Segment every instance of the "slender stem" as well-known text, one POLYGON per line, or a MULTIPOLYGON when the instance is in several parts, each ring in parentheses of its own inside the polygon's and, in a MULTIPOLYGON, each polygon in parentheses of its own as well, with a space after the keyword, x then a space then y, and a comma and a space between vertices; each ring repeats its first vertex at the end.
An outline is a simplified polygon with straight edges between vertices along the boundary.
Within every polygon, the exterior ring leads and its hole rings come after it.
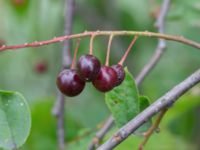
MULTIPOLYGON (((155 52, 151 58, 150 57, 149 63, 146 64, 143 68, 141 72, 138 77, 138 83, 142 82, 144 79, 156 65, 159 61, 164 53, 166 49, 166 41, 162 39, 159 39, 158 42, 157 47, 155 51, 155 52)), ((168 10, 170 6, 170 0, 164 0, 162 5, 161 10, 159 14, 157 19, 156 24, 155 24, 158 29, 158 32, 163 33, 164 33, 165 23, 165 18, 167 14, 168 10)))
POLYGON ((57 128, 58 141, 58 145, 60 150, 64 150, 65 148, 65 137, 64 122, 64 116, 65 106, 64 108, 65 104, 65 96, 63 94, 59 94, 57 95, 61 97, 57 97, 59 98, 59 110, 57 118, 57 124, 58 130, 57 128))
MULTIPOLYGON (((154 54, 151 58, 148 64, 147 63, 141 72, 140 76, 138 76, 138 83, 139 83, 144 80, 144 79, 150 71, 154 68, 161 58, 166 49, 166 41, 162 39, 159 39, 158 42, 156 50, 154 54)), ((162 6, 160 10, 161 10, 159 14, 155 25, 158 29, 158 32, 163 33, 164 33, 165 27, 165 18, 167 14, 168 10, 170 6, 170 0, 163 0, 162 6)), ((168 109, 166 108, 162 110, 161 111, 157 119, 153 125, 149 129, 145 134, 145 138, 143 142, 140 144, 139 149, 139 150, 143 150, 143 148, 148 141, 151 136, 153 133, 155 129, 157 129, 163 117, 167 111, 168 109)))
POLYGON ((138 37, 136 36, 135 36, 128 47, 125 53, 121 59, 118 64, 123 65, 123 64, 127 57, 131 49, 136 41, 138 37))
POLYGON ((105 65, 108 66, 109 66, 109 61, 110 55, 111 45, 113 37, 113 34, 111 34, 109 38, 107 50, 106 59, 105 65))
POLYGON ((166 108, 165 108, 162 110, 161 111, 158 116, 158 117, 155 122, 148 130, 145 134, 144 132, 145 139, 144 140, 140 145, 138 149, 139 150, 143 150, 143 149, 145 145, 148 141, 151 136, 154 132, 159 126, 160 123, 162 119, 166 113, 168 109, 166 108))
POLYGON ((59 42, 63 42, 65 40, 73 39, 78 38, 90 36, 93 34, 94 34, 97 36, 104 36, 113 34, 113 36, 131 36, 135 35, 138 36, 142 36, 154 38, 158 38, 168 40, 179 42, 184 44, 189 45, 196 48, 200 49, 200 43, 198 43, 196 42, 183 37, 184 36, 179 36, 164 34, 151 32, 145 31, 144 32, 138 31, 96 31, 94 32, 85 32, 77 34, 67 35, 59 37, 54 38, 49 40, 29 43, 8 46, 4 45, 1 48, 0 46, 0 51, 4 51, 9 49, 13 50, 23 48, 32 47, 36 47, 50 44, 59 42))
POLYGON ((80 44, 80 39, 77 39, 76 44, 76 48, 75 48, 73 60, 72 59, 71 69, 74 69, 76 65, 76 60, 77 54, 80 44))
MULTIPOLYGON (((65 148, 65 133, 66 135, 64 128, 64 120, 65 102, 65 96, 60 92, 58 92, 57 99, 57 100, 53 109, 53 116, 54 114, 57 118, 57 127, 58 145, 60 150, 64 150, 65 148)), ((74 0, 65 0, 65 25, 64 30, 65 28, 64 34, 66 35, 70 35, 72 32, 72 26, 74 10, 74 0)), ((71 44, 69 40, 65 40, 63 44, 62 57, 62 70, 70 66, 71 62, 70 45, 71 44)), ((39 42, 34 42, 37 43, 40 45, 43 45, 43 43, 39 42)), ((55 38, 53 39, 57 39, 59 38, 55 38)), ((28 43, 27 45, 29 45, 28 43)))
POLYGON ((90 43, 89 54, 92 55, 93 53, 93 42, 96 35, 97 34, 93 33, 91 34, 90 43))
POLYGON ((158 112, 165 108, 170 107, 174 102, 178 100, 178 98, 198 83, 200 82, 200 69, 199 69, 191 75, 186 79, 177 85, 168 92, 163 96, 157 100, 152 104, 148 107, 142 112, 130 121, 121 128, 109 139, 102 145, 96 150, 108 150, 112 149, 122 142, 123 141, 137 129, 143 124, 144 124, 146 120, 147 120, 153 116, 158 112))

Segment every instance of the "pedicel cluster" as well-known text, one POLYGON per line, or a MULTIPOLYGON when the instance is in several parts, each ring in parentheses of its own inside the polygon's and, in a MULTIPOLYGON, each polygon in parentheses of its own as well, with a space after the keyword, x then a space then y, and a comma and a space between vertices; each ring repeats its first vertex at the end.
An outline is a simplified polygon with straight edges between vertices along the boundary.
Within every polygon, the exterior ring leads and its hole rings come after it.
POLYGON ((92 55, 88 54, 81 56, 78 61, 76 69, 66 69, 60 72, 60 73, 57 78, 57 86, 60 91, 65 95, 70 97, 75 96, 79 94, 83 91, 86 82, 92 82, 92 83, 96 89, 102 92, 107 92, 111 90, 115 87, 121 84, 124 79, 125 75, 124 69, 123 69, 122 65, 119 64, 111 66, 101 66, 101 64, 98 58, 92 55))

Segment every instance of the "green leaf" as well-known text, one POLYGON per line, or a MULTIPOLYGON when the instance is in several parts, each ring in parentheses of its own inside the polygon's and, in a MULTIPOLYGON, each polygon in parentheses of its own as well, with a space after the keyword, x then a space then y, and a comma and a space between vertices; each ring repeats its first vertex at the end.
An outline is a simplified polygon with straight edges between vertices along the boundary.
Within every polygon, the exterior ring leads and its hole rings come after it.
MULTIPOLYGON (((145 96, 140 96, 139 99, 139 106, 140 112, 141 112, 149 106, 150 104, 149 98, 145 96)), ((147 131, 151 126, 152 124, 152 120, 151 119, 149 120, 139 128, 136 132, 136 133, 140 132, 139 133, 147 131)))
POLYGON ((105 97, 106 103, 111 112, 118 127, 120 127, 127 123, 129 121, 135 116, 137 115, 139 111, 138 98, 138 90, 136 86, 135 82, 132 76, 129 72, 127 68, 125 68, 125 70, 126 74, 125 79, 121 85, 115 88, 111 91, 105 94, 105 97))
POLYGON ((31 125, 31 120, 30 111, 28 105, 26 101, 20 93, 14 92, 4 91, 0 91, 0 148, 7 149, 15 149, 24 144, 29 134, 31 125))

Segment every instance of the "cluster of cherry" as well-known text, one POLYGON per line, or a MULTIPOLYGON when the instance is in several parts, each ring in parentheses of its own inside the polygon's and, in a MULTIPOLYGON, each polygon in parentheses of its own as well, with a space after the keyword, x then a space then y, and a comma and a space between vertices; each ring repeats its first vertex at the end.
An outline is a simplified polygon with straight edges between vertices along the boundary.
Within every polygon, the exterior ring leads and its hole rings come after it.
POLYGON ((66 69, 61 72, 60 73, 57 78, 57 86, 61 92, 67 96, 75 96, 81 93, 85 86, 85 82, 92 82, 92 83, 96 89, 102 92, 106 92, 111 90, 115 87, 121 84, 124 79, 125 75, 125 73, 122 65, 120 64, 114 65, 110 67, 105 65, 101 66, 101 64, 98 58, 92 55, 88 54, 87 54, 80 57, 77 64, 77 69, 66 69))

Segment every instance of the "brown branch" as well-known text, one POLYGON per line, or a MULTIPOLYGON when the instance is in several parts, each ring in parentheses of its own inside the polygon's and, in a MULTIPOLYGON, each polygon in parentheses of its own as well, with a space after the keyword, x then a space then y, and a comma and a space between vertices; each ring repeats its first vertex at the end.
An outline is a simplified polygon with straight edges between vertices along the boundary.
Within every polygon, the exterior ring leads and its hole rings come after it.
POLYGON ((63 42, 65 40, 73 39, 78 38, 90 36, 94 34, 97 36, 108 36, 112 34, 114 35, 112 36, 132 36, 134 35, 139 36, 143 36, 147 37, 158 38, 173 41, 179 42, 184 44, 189 45, 196 48, 200 49, 200 43, 198 43, 192 40, 187 39, 182 36, 177 36, 164 34, 152 32, 144 31, 145 32, 135 31, 101 31, 87 32, 88 31, 81 33, 77 34, 61 36, 62 37, 57 37, 53 39, 44 41, 28 43, 18 45, 14 45, 8 46, 4 45, 0 47, 0 51, 11 50, 19 49, 21 48, 36 47, 51 44, 59 42, 63 42))
POLYGON ((145 123, 145 121, 149 119, 158 112, 164 109, 165 108, 170 107, 174 102, 178 100, 178 98, 198 83, 200 82, 200 69, 199 69, 191 75, 186 79, 179 84, 177 85, 168 92, 163 96, 157 100, 152 104, 148 107, 142 112, 130 121, 121 128, 109 139, 102 145, 96 150, 108 150, 112 149, 122 142, 123 141, 137 129, 143 124, 145 123))
MULTIPOLYGON (((57 118, 57 127, 58 145, 60 150, 64 150, 65 148, 65 139, 64 122, 64 116, 65 96, 60 92, 58 92, 57 99, 57 100, 53 109, 53 113, 57 118)), ((74 0, 65 0, 65 17, 64 15, 65 21, 65 32, 64 30, 65 35, 70 35, 72 32, 72 26, 74 10, 74 0)), ((69 40, 65 40, 63 44, 64 44, 62 52, 62 70, 65 69, 70 66, 71 62, 70 48, 70 44, 71 44, 69 40)), ((39 45, 43 45, 43 42, 39 42, 38 41, 39 45)), ((54 40, 56 39, 60 39, 58 38, 54 38, 54 40)), ((36 41, 35 43, 37 43, 36 41)))
POLYGON ((144 133, 145 140, 144 138, 144 140, 140 145, 138 149, 139 150, 143 150, 143 149, 145 145, 148 141, 149 139, 156 129, 158 129, 160 123, 162 119, 166 113, 168 109, 166 108, 165 108, 162 110, 161 111, 158 116, 158 117, 153 125, 149 128, 147 132, 144 133))

